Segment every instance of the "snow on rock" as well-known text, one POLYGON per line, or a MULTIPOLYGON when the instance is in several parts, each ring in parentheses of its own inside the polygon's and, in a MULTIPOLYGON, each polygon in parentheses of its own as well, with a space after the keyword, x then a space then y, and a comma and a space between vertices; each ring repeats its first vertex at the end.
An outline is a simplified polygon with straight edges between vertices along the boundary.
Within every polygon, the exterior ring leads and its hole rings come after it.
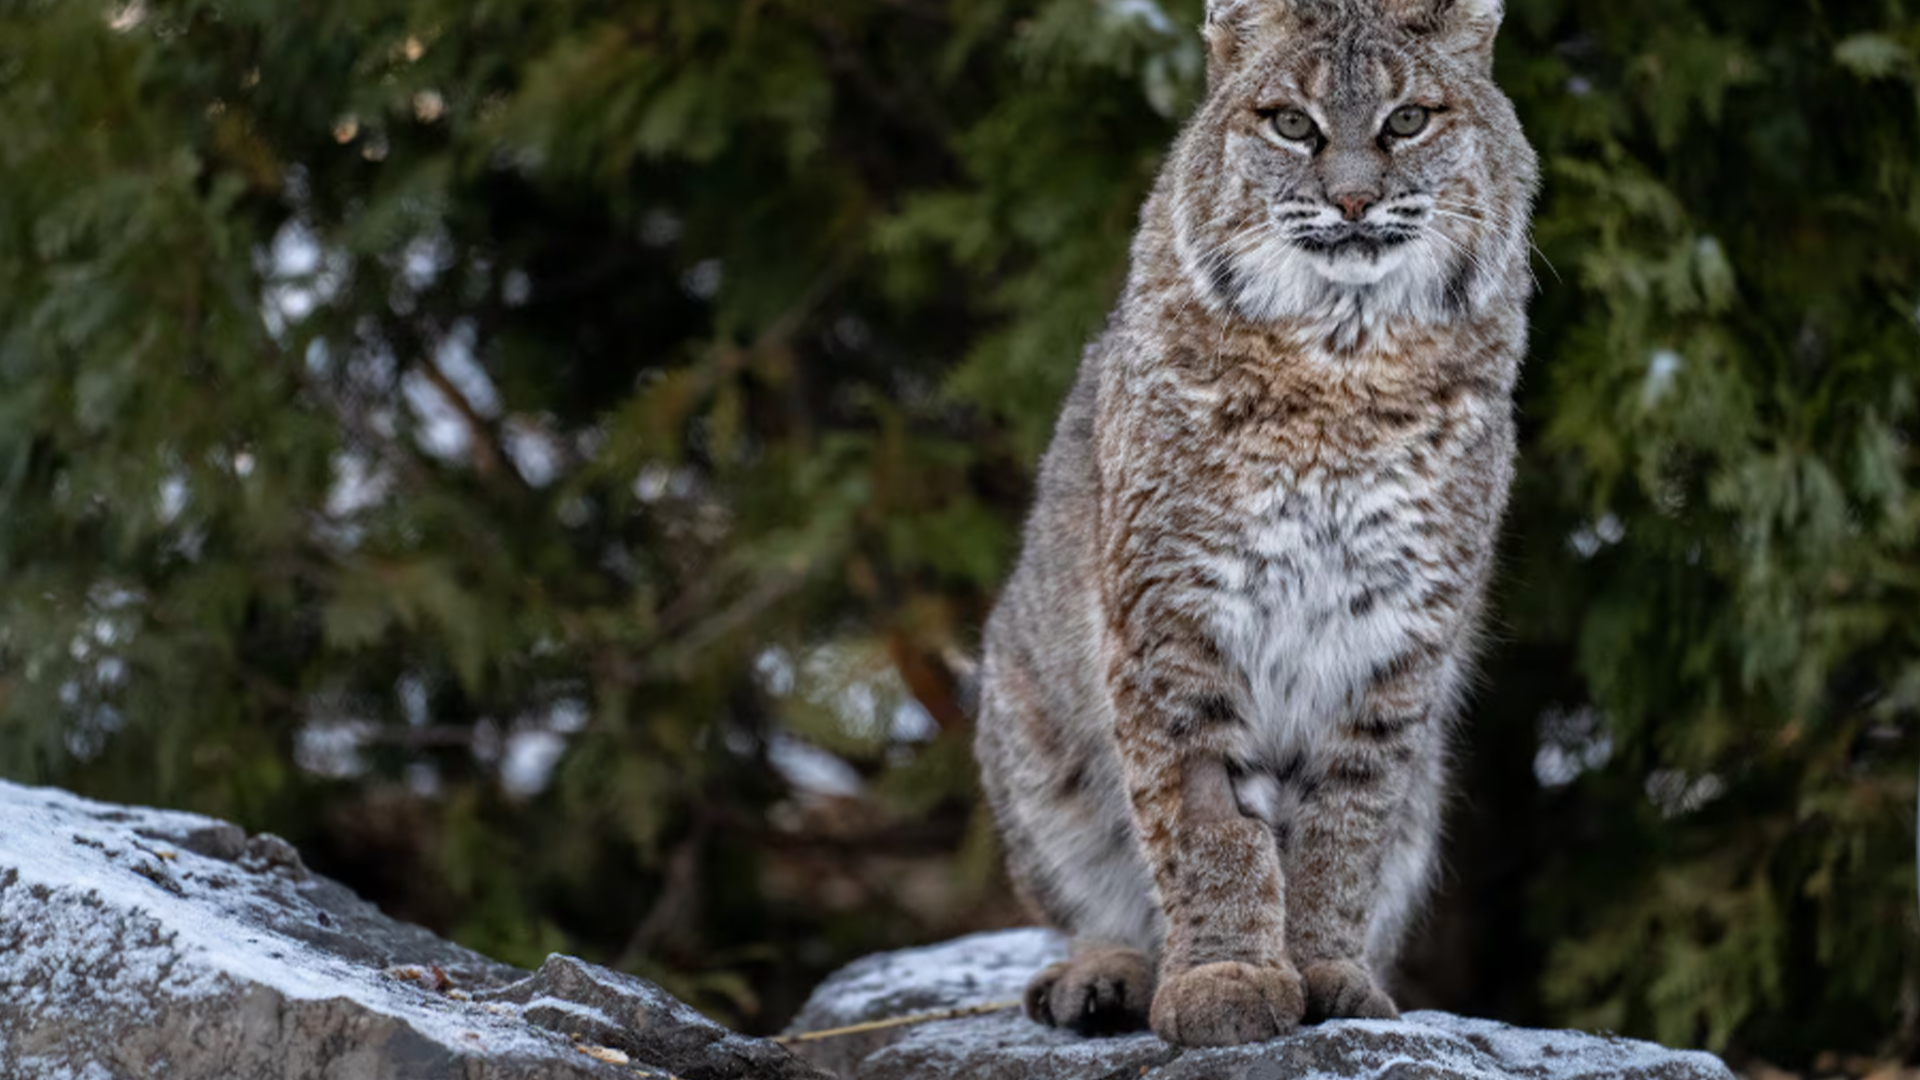
MULTIPOLYGON (((1672 1051, 1647 1043, 1568 1032, 1533 1031, 1438 1013, 1413 1013, 1400 1022, 1342 1022, 1307 1028, 1293 1036, 1258 1047, 1182 1052, 1145 1033, 1117 1039, 1086 1039, 1039 1027, 1016 1010, 805 1044, 801 1053, 847 1080, 1102 1080, 1119 1077, 1147 1080, 1286 1080, 1364 1078, 1368 1080, 1733 1080, 1727 1067, 1709 1054, 1672 1051)), ((935 947, 869 957, 842 970, 819 988, 792 1026, 795 1032, 822 1030, 899 1016, 1018 1000, 1028 976, 1066 955, 1065 942, 1047 931, 1025 930, 975 936, 935 947)))
POLYGON ((819 1080, 822 1074, 770 1043, 741 1037, 713 1024, 650 983, 558 956, 530 976, 386 917, 338 884, 310 874, 286 841, 195 815, 103 805, 60 792, 0 783, 0 1076, 8 1080, 228 1080, 332 1078, 511 1080, 676 1076, 689 1080, 819 1080))

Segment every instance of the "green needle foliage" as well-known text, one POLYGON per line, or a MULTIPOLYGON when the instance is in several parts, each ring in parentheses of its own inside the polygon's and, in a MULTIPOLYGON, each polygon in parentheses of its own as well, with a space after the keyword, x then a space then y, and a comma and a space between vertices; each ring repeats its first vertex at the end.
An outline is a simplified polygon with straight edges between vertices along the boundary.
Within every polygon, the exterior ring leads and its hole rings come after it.
MULTIPOLYGON (((524 964, 560 948, 643 971, 748 1027, 778 1025, 814 977, 855 954, 1015 918, 975 796, 968 752, 969 654, 1007 563, 1056 404, 1117 289, 1136 208, 1202 77, 1198 0, 345 0, 316 6, 254 0, 0 0, 0 774, 123 800, 183 805, 282 832, 388 908, 524 964)), ((1511 0, 1500 71, 1548 165, 1523 466, 1487 676, 1464 748, 1452 878, 1411 992, 1453 1009, 1621 1031, 1800 1062, 1820 1050, 1920 1050, 1913 813, 1920 721, 1920 13, 1904 0, 1511 0)))

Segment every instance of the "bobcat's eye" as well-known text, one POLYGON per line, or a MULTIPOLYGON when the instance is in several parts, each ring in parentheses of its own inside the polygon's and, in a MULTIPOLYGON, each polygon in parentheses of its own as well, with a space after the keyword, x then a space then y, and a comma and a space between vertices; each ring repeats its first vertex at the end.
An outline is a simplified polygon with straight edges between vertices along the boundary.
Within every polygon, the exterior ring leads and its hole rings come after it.
POLYGON ((1278 135, 1284 139, 1297 142, 1311 141, 1318 135, 1318 129, 1314 122, 1305 112, 1295 109, 1286 109, 1275 114, 1271 121, 1273 128, 1278 135))
POLYGON ((1401 138, 1410 138, 1419 134, 1426 128, 1430 120, 1431 112, 1428 108, 1416 105, 1408 105, 1395 110, 1388 118, 1386 128, 1388 134, 1401 138))

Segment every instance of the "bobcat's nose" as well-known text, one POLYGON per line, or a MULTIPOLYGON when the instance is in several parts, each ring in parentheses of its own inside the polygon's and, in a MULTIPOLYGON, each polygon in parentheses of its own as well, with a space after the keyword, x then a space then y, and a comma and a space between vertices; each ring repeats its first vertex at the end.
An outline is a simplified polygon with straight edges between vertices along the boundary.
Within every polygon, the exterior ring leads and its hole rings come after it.
POLYGON ((1330 196, 1331 201, 1342 210, 1345 220, 1352 222, 1360 221, 1368 209, 1378 201, 1378 195, 1372 192, 1348 192, 1330 196))

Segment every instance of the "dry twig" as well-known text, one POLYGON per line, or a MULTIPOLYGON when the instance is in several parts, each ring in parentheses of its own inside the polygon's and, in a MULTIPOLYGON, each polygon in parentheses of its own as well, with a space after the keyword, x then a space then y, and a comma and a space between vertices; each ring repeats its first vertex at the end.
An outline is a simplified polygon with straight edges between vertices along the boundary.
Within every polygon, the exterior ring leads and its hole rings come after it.
POLYGON ((882 1030, 992 1014, 1021 1008, 1021 1002, 1000 1002, 990 1004, 937 1011, 863 1023, 840 1028, 830 1029, 777 1038, 773 1041, 785 1047, 882 1030))

